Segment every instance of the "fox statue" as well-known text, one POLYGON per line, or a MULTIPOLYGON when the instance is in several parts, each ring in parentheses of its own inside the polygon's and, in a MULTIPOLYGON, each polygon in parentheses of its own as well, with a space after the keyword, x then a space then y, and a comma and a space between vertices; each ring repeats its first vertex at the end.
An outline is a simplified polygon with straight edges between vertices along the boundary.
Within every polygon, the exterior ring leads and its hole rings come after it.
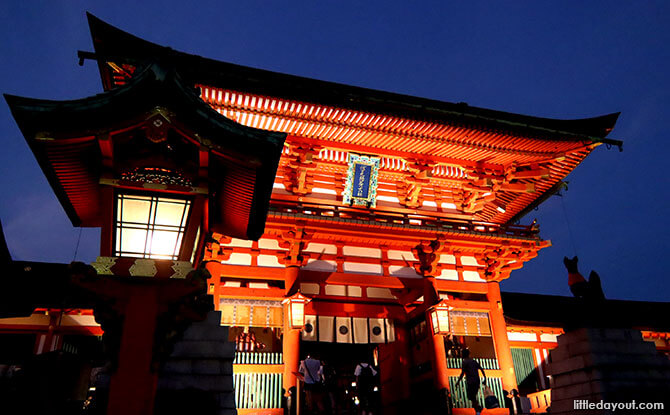
POLYGON ((563 261, 568 273, 568 284, 573 295, 578 298, 594 301, 604 300, 605 298, 602 288, 600 277, 595 271, 591 271, 588 282, 578 270, 578 257, 576 256, 571 259, 564 257, 563 261))

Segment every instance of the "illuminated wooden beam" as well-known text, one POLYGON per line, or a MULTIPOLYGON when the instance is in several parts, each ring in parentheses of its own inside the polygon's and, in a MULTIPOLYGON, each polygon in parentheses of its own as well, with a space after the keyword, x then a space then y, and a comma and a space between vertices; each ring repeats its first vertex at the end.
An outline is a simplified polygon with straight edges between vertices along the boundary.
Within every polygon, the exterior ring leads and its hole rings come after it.
POLYGON ((210 262, 213 274, 214 277, 240 277, 250 279, 277 280, 284 281, 284 268, 254 267, 243 265, 230 265, 210 262))
POLYGON ((527 193, 534 193, 536 190, 534 183, 509 183, 505 184, 500 184, 500 191, 516 192, 527 193))
POLYGON ((284 290, 279 288, 265 288, 261 289, 244 287, 231 287, 221 286, 219 289, 219 293, 220 297, 225 298, 261 299, 275 299, 279 301, 284 298, 284 290))
POLYGON ((550 170, 547 168, 543 168, 539 169, 534 169, 528 170, 516 171, 511 174, 514 179, 520 179, 543 178, 548 178, 550 175, 550 170))
POLYGON ((388 318, 406 321, 407 315, 403 307, 399 305, 384 305, 360 303, 356 303, 337 301, 329 301, 316 299, 305 305, 305 313, 309 315, 324 315, 342 317, 388 318))

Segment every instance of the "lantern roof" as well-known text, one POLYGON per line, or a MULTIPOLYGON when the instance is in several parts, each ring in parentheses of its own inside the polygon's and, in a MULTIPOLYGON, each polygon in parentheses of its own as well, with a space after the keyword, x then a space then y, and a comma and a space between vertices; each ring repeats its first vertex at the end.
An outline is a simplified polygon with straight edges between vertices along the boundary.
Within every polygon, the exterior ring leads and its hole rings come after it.
POLYGON ((290 301, 299 302, 309 303, 312 299, 309 297, 304 296, 301 292, 297 292, 292 295, 288 297, 283 300, 282 301, 283 304, 290 302, 290 301))
POLYGON ((103 184, 138 186, 146 191, 155 190, 190 194, 207 193, 210 198, 210 229, 231 236, 247 239, 257 239, 262 234, 274 179, 286 135, 243 126, 219 114, 199 98, 199 91, 183 81, 176 68, 169 63, 154 61, 145 64, 129 82, 122 86, 95 96, 69 101, 53 101, 5 95, 13 116, 58 198, 75 226, 96 227, 102 224, 102 207, 101 190, 103 184))

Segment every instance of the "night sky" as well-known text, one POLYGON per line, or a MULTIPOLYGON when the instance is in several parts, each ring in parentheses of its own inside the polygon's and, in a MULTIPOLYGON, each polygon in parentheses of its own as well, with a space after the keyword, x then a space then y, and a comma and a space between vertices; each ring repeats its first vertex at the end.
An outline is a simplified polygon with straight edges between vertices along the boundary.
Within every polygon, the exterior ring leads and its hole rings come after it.
MULTIPOLYGON (((542 237, 554 243, 502 284, 502 290, 569 295, 562 256, 578 254, 583 275, 597 269, 608 298, 669 301, 668 264, 669 165, 670 148, 666 125, 670 117, 670 1, 594 1, 554 2, 518 1, 460 2, 292 1, 201 1, 188 5, 184 2, 22 1, 4 0, 0 6, 0 92, 56 100, 85 97, 102 91, 97 68, 92 61, 78 67, 77 50, 93 51, 84 11, 89 11, 117 27, 158 44, 228 62, 302 76, 510 112, 553 118, 584 118, 620 111, 622 115, 610 138, 624 140, 624 152, 600 146, 568 176, 569 188, 561 197, 553 197, 521 221, 525 225, 538 218, 542 237)), ((99 229, 84 229, 77 249, 80 229, 73 228, 54 195, 3 101, 0 105, 0 216, 14 260, 69 262, 75 259, 91 263, 98 253, 99 229)))

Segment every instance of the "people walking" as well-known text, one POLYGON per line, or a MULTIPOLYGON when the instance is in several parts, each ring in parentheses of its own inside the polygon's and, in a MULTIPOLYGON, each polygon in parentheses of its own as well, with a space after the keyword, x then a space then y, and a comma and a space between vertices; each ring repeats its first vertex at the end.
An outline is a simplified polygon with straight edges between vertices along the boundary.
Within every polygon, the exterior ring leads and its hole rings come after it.
POLYGON ((299 368, 299 372, 303 375, 304 379, 305 398, 307 410, 312 413, 324 413, 323 396, 323 367, 320 361, 308 354, 305 360, 301 361, 299 368), (314 409, 318 407, 318 412, 314 409))
POLYGON ((337 394, 338 385, 337 384, 337 374, 333 365, 328 362, 322 360, 323 383, 324 387, 324 399, 325 397, 328 404, 330 413, 334 415, 337 411, 338 403, 336 398, 337 394))
POLYGON ((482 408, 477 400, 477 395, 479 391, 480 385, 479 371, 481 371, 483 378, 483 383, 486 384, 486 376, 484 371, 478 362, 470 358, 470 353, 469 349, 465 349, 462 353, 463 359, 461 372, 456 384, 457 388, 461 381, 465 375, 466 381, 466 391, 467 397, 472 403, 473 407, 478 415, 481 412, 482 408))
POLYGON ((375 384, 376 384, 375 379, 377 372, 368 362, 362 362, 357 365, 354 372, 358 393, 360 413, 362 415, 372 415, 372 411, 373 403, 372 403, 375 384))

